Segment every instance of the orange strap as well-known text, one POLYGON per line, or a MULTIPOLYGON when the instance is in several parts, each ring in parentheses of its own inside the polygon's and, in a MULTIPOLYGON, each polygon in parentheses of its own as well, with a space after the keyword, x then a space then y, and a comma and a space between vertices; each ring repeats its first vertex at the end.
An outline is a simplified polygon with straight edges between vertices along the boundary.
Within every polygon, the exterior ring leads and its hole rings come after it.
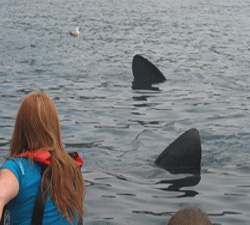
MULTIPOLYGON (((37 162, 42 163, 47 165, 51 164, 51 154, 50 152, 45 150, 40 149, 38 150, 28 150, 23 153, 20 154, 15 157, 17 157, 30 158, 37 162)), ((77 152, 69 153, 69 155, 76 161, 77 165, 82 166, 84 163, 82 159, 78 153, 77 152)))

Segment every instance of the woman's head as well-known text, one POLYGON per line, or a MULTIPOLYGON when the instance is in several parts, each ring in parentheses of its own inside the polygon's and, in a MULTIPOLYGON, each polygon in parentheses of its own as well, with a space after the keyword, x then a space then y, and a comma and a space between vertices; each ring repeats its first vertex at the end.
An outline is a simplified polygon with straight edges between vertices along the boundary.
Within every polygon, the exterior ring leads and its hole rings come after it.
POLYGON ((12 157, 28 149, 33 150, 41 149, 42 148, 46 150, 52 150, 56 148, 62 148, 61 133, 58 115, 55 105, 51 98, 47 94, 43 93, 37 93, 33 92, 25 97, 20 107, 17 115, 13 134, 11 144, 10 152, 12 157))
POLYGON ((42 178, 42 184, 44 181, 46 176, 51 178, 46 191, 51 192, 54 202, 61 213, 71 222, 76 218, 76 211, 81 218, 83 212, 84 184, 81 171, 75 162, 66 152, 63 147, 62 143, 60 126, 57 111, 54 103, 46 93, 31 93, 25 97, 21 105, 17 115, 10 148, 11 159, 26 150, 36 150, 41 149, 50 151, 54 151, 51 157, 51 164, 46 169, 42 178))
POLYGON ((206 213, 201 210, 200 208, 194 207, 187 207, 185 208, 180 210, 174 214, 171 218, 168 223, 168 225, 191 225, 189 224, 196 225, 212 225, 212 224, 206 213))

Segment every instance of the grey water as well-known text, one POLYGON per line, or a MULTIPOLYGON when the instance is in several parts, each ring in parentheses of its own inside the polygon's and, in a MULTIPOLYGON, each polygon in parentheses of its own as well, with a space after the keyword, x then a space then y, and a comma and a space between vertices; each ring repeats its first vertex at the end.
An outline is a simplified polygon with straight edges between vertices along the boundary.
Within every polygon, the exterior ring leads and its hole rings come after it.
POLYGON ((198 206, 207 212, 213 224, 220 225, 242 224, 249 225, 250 191, 250 156, 249 152, 250 140, 250 17, 250 1, 216 0, 78 0, 71 1, 61 0, 23 0, 0 0, 0 158, 1 162, 7 157, 16 114, 22 100, 31 91, 45 91, 56 103, 61 123, 63 142, 67 151, 78 151, 84 160, 82 172, 86 185, 85 207, 88 213, 84 218, 84 224, 92 225, 109 224, 166 224, 169 219, 177 210, 186 206, 198 206), (201 176, 198 180, 190 174, 173 175, 154 166, 154 160, 168 145, 184 132, 194 127, 200 131, 202 149, 201 176), (168 81, 155 85, 159 91, 141 90, 134 90, 130 87, 133 80, 131 65, 134 54, 141 54, 155 64, 166 77, 168 81), (80 35, 75 38, 70 36, 69 32, 74 30, 75 26, 80 26, 80 35))

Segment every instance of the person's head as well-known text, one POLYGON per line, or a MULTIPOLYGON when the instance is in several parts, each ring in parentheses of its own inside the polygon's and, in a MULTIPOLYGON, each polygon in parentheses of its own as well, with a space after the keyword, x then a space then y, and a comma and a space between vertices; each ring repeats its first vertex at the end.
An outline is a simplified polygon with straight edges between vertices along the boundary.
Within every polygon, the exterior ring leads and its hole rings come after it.
POLYGON ((51 192, 54 201, 59 211, 71 222, 76 218, 76 211, 81 218, 83 211, 84 188, 84 184, 81 171, 75 162, 67 153, 64 149, 62 142, 59 119, 55 105, 51 98, 46 93, 37 93, 33 92, 25 97, 18 111, 10 147, 10 157, 13 158, 19 154, 27 150, 40 150, 38 149, 46 150, 51 152, 51 164, 48 166, 43 175, 42 182, 44 182, 46 176, 51 178, 46 191, 51 192))
POLYGON ((12 158, 19 154, 28 149, 31 150, 35 150, 43 148, 45 150, 62 149, 61 133, 58 115, 55 105, 51 98, 47 94, 43 93, 37 93, 33 92, 25 97, 19 109, 16 119, 15 126, 12 138, 10 152, 12 158))
POLYGON ((194 207, 187 207, 183 209, 181 209, 174 214, 169 221, 167 225, 212 225, 212 224, 206 213, 201 210, 200 208, 194 207))

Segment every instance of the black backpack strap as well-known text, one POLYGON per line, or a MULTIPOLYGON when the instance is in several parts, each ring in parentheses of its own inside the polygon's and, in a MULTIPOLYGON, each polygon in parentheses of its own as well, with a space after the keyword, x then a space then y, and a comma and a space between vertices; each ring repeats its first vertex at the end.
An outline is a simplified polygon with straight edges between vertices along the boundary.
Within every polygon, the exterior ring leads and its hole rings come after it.
MULTIPOLYGON (((35 205, 33 209, 33 213, 31 223, 31 225, 42 225, 44 210, 45 206, 49 196, 49 193, 45 193, 46 187, 47 189, 47 184, 48 184, 47 180, 45 180, 42 186, 42 181, 39 188, 38 193, 36 197, 35 205)), ((41 174, 43 177, 43 174, 46 168, 46 165, 42 164, 41 165, 41 174)), ((44 178, 47 179, 49 178, 44 178)))
POLYGON ((81 218, 78 219, 78 224, 76 225, 83 225, 83 219, 81 218))
MULTIPOLYGON (((48 177, 44 178, 47 179, 43 182, 43 186, 42 183, 42 181, 39 188, 38 193, 36 197, 35 205, 33 209, 33 213, 31 223, 31 225, 42 225, 44 210, 45 206, 49 196, 49 193, 44 194, 47 187, 49 178, 48 177)), ((41 166, 41 175, 43 176, 45 169, 46 171, 47 165, 41 164, 40 164, 41 166)), ((69 155, 73 158, 77 157, 79 153, 75 152, 70 152, 69 155)), ((82 225, 83 224, 83 220, 82 219, 78 219, 78 225, 82 225)))
POLYGON ((1 218, 0 225, 3 225, 4 223, 4 217, 5 213, 6 205, 5 205, 2 212, 2 217, 1 218))

